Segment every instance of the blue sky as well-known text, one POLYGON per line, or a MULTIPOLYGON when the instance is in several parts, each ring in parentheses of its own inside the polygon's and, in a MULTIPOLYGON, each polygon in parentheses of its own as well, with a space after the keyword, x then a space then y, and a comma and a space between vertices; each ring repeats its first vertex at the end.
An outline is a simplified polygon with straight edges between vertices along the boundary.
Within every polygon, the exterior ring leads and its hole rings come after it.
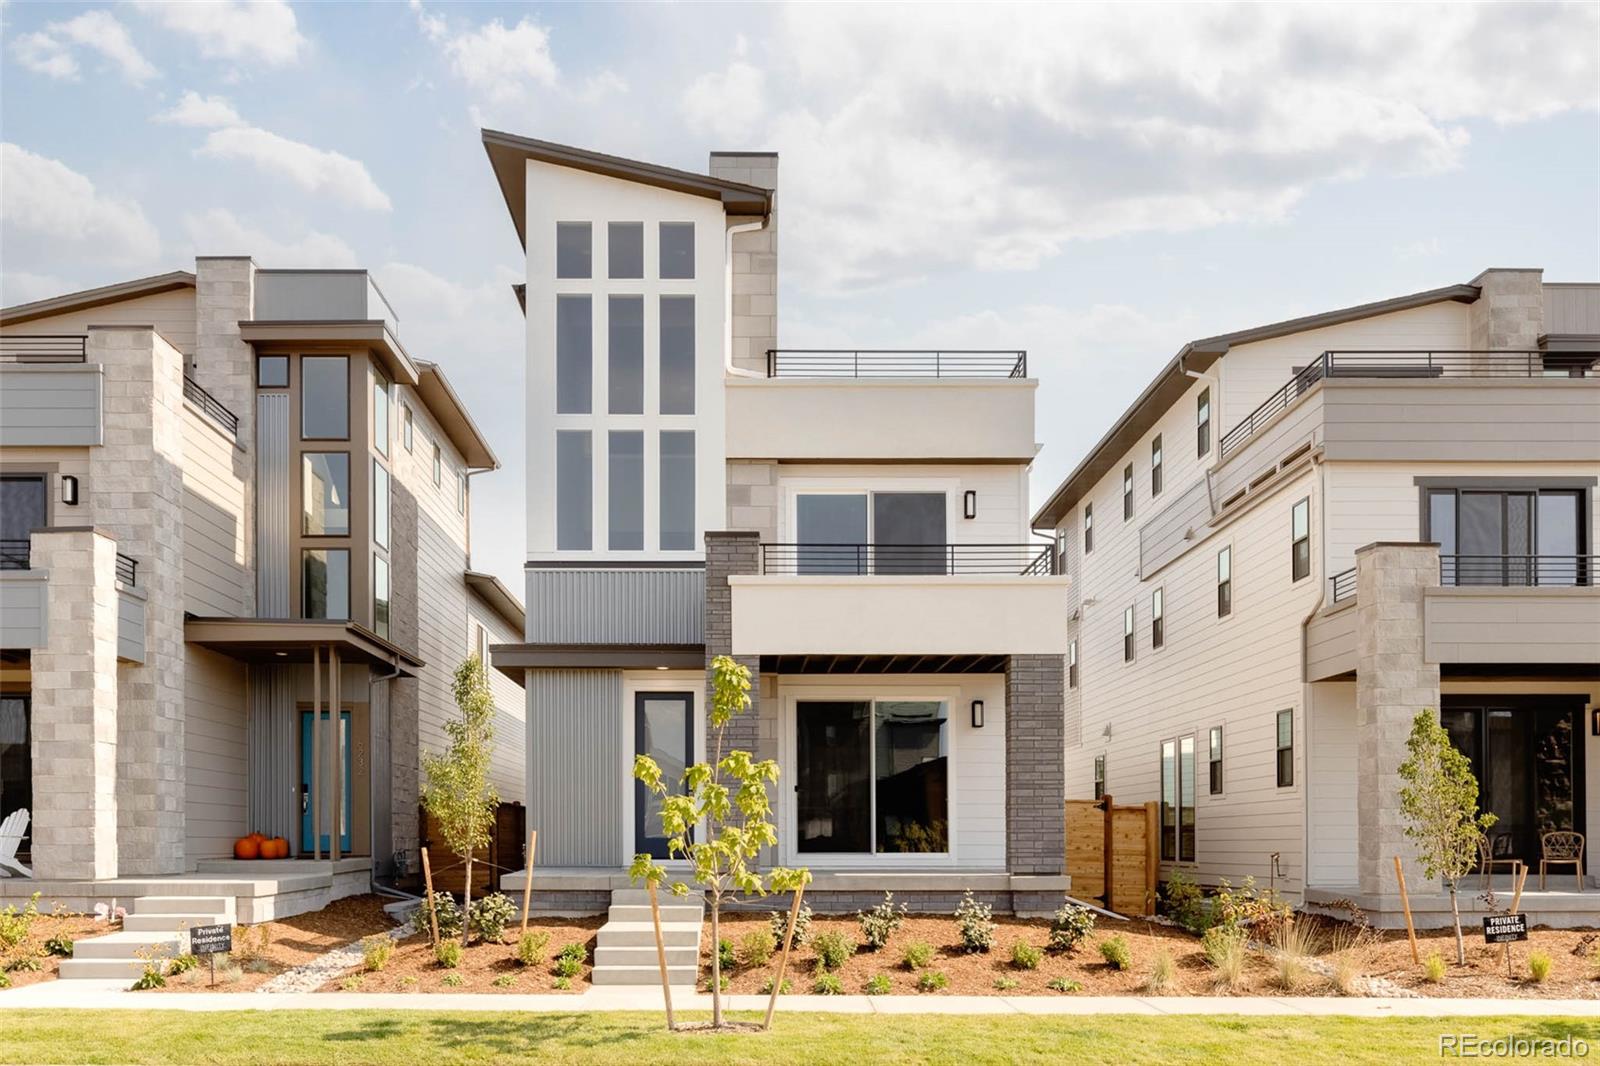
POLYGON ((1487 266, 1544 266, 1548 280, 1600 280, 1600 6, 1450 5, 1007 7, 408 4, 31 4, 0 6, 0 131, 7 146, 0 178, 0 292, 6 305, 187 265, 194 254, 253 254, 263 266, 368 266, 396 307, 408 348, 445 366, 506 464, 476 485, 474 562, 520 587, 523 500, 521 320, 509 287, 520 271, 516 240, 478 140, 481 125, 698 170, 718 147, 780 151, 780 344, 1026 348, 1041 385, 1034 499, 1042 499, 1185 339, 1468 279, 1487 266))

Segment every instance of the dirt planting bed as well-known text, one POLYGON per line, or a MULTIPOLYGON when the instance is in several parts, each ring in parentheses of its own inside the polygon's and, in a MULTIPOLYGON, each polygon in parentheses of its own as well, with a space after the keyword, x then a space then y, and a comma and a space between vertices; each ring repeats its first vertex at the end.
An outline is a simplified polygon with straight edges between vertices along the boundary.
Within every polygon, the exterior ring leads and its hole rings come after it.
POLYGON ((462 951, 459 966, 453 969, 439 965, 427 936, 412 936, 399 942, 381 971, 371 973, 359 966, 324 985, 319 991, 407 992, 436 993, 468 992, 481 993, 514 993, 581 992, 589 987, 597 931, 605 920, 598 916, 590 918, 537 918, 530 920, 529 931, 548 935, 541 962, 525 967, 517 958, 518 923, 514 923, 505 933, 506 944, 476 942, 462 951), (558 987, 554 958, 566 944, 583 944, 587 957, 578 974, 567 978, 565 988, 558 987))
MULTIPOLYGON (((20 941, 12 945, 0 943, 0 971, 5 977, 0 984, 15 988, 57 979, 61 957, 48 953, 45 947, 46 941, 57 938, 68 942, 114 931, 119 927, 115 922, 99 921, 92 914, 84 915, 57 908, 45 911, 46 903, 40 900, 41 912, 27 926, 27 930, 20 941), (37 964, 37 969, 27 968, 37 964)), ((5 906, 14 906, 19 916, 23 911, 27 901, 10 901, 5 906)))
POLYGON ((236 925, 233 931, 234 952, 229 956, 217 956, 217 985, 212 989, 209 966, 203 958, 196 969, 170 977, 164 991, 253 991, 279 974, 312 961, 332 949, 393 928, 394 924, 382 908, 392 900, 372 893, 339 899, 321 910, 252 926, 236 925))
POLYGON ((1366 972, 1425 996, 1460 997, 1527 997, 1600 999, 1600 932, 1593 930, 1562 930, 1532 927, 1528 941, 1511 945, 1511 975, 1508 979, 1503 947, 1484 945, 1480 924, 1464 926, 1467 964, 1458 967, 1453 929, 1417 931, 1419 956, 1423 961, 1436 952, 1446 964, 1444 980, 1434 984, 1426 980, 1421 967, 1414 964, 1405 931, 1385 931, 1382 943, 1370 950, 1366 972), (1529 955, 1536 952, 1549 956, 1551 969, 1543 983, 1531 980, 1529 955))

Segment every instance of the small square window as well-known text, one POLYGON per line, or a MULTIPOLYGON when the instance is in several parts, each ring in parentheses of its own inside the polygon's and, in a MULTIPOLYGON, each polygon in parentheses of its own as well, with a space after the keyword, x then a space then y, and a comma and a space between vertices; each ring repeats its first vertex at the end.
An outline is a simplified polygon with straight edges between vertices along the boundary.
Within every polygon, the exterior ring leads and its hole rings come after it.
POLYGON ((289 382, 288 356, 260 356, 257 362, 257 387, 268 388, 288 387, 289 382))
POLYGON ((592 275, 592 225, 588 222, 557 222, 556 277, 560 279, 589 279, 592 275))
POLYGON ((695 275, 695 239, 693 222, 661 222, 659 228, 659 278, 668 280, 693 279, 695 275))

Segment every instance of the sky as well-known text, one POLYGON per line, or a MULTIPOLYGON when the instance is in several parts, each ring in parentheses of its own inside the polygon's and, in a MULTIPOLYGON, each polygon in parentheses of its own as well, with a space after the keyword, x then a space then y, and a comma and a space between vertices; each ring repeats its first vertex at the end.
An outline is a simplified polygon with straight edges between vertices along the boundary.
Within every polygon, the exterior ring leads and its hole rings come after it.
POLYGON ((441 364, 503 460, 503 470, 474 479, 473 562, 520 590, 524 547, 523 336, 512 286, 523 270, 517 238, 479 141, 482 126, 699 171, 717 148, 779 151, 779 346, 1024 348, 1039 384, 1033 502, 1040 503, 1187 339, 1468 280, 1488 266, 1543 267, 1547 281, 1600 281, 1600 5, 879 5, 160 3, 39 4, 0 1, 0 299, 8 305, 192 265, 194 254, 252 254, 262 267, 368 267, 395 308, 408 351, 441 364))

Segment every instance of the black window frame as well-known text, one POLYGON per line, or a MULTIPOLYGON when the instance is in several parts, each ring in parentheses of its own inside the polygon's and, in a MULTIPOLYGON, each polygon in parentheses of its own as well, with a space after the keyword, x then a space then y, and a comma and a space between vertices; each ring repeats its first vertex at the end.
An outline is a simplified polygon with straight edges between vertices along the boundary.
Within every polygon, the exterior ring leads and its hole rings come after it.
POLYGON ((1306 496, 1294 503, 1291 508, 1291 582, 1298 582, 1310 576, 1311 568, 1311 533, 1310 522, 1311 518, 1310 497, 1306 496), (1296 527, 1302 507, 1304 512, 1305 525, 1304 534, 1297 534, 1296 527))
POLYGON ((1125 663, 1133 662, 1135 658, 1136 646, 1136 613, 1134 604, 1125 608, 1124 615, 1123 651, 1125 663))
POLYGON ((1208 734, 1208 786, 1209 794, 1214 796, 1224 794, 1224 775, 1223 756, 1224 746, 1223 725, 1209 727, 1208 734))
MULTIPOLYGON (((1188 744, 1190 763, 1197 763, 1197 744, 1194 732, 1162 739, 1158 746, 1158 828, 1160 861, 1183 864, 1197 863, 1197 803, 1184 804, 1184 744, 1188 744), (1169 797, 1163 765, 1170 756, 1173 765, 1172 790, 1169 797), (1184 847, 1184 810, 1190 811, 1190 825, 1196 830, 1189 835, 1187 852, 1184 847), (1173 820, 1167 821, 1169 809, 1173 820)), ((1191 773, 1195 773, 1196 766, 1191 766, 1191 773)))
POLYGON ((1222 619, 1231 617, 1233 610, 1233 573, 1231 544, 1219 547, 1216 557, 1216 580, 1217 618, 1222 619), (1223 564, 1225 558, 1227 565, 1227 576, 1223 577, 1223 564))
POLYGON ((1085 555, 1092 553, 1094 547, 1093 542, 1094 527, 1092 503, 1085 503, 1084 512, 1083 542, 1085 555))
POLYGON ((256 356, 256 383, 258 389, 285 389, 290 387, 290 357, 286 354, 269 353, 256 356), (268 381, 262 372, 263 367, 269 365, 275 366, 282 365, 282 381, 268 381))
POLYGON ((1124 522, 1131 520, 1134 513, 1134 465, 1131 461, 1125 467, 1123 473, 1123 518, 1124 522))
POLYGON ((1211 451, 1211 401, 1209 385, 1198 394, 1196 408, 1196 428, 1197 458, 1204 458, 1211 451))
POLYGON ((1106 766, 1107 756, 1102 753, 1094 756, 1092 774, 1093 799, 1098 801, 1104 798, 1106 790, 1106 766))
POLYGON ((1278 711, 1275 720, 1275 749, 1277 788, 1290 788, 1294 786, 1294 731, 1293 708, 1278 711), (1284 728, 1286 722, 1288 727, 1288 743, 1284 744, 1284 728))
POLYGON ((1152 438, 1151 447, 1151 492, 1152 498, 1159 496, 1163 490, 1163 467, 1164 459, 1162 434, 1157 434, 1152 438))
POLYGON ((1164 647, 1165 640, 1164 623, 1164 587, 1158 586, 1151 593, 1151 644, 1153 649, 1159 649, 1164 647))
MULTIPOLYGON (((1465 494, 1491 494, 1500 496, 1501 526, 1503 535, 1506 522, 1507 496, 1529 495, 1529 540, 1534 558, 1538 558, 1540 498, 1546 495, 1576 496, 1576 540, 1579 551, 1570 575, 1578 586, 1592 586, 1600 582, 1600 576, 1588 558, 1595 552, 1591 519, 1595 478, 1441 477, 1420 477, 1415 480, 1419 491, 1419 528, 1423 542, 1439 543, 1441 557, 1441 583, 1448 586, 1478 583, 1471 581, 1463 582, 1459 569, 1461 514, 1461 497, 1465 494), (1448 546, 1434 527, 1432 501, 1435 496, 1450 497, 1454 529, 1452 533, 1455 543, 1448 546)), ((1501 572, 1509 584, 1538 585, 1538 576, 1525 564, 1520 573, 1507 556, 1507 564, 1501 572)))

